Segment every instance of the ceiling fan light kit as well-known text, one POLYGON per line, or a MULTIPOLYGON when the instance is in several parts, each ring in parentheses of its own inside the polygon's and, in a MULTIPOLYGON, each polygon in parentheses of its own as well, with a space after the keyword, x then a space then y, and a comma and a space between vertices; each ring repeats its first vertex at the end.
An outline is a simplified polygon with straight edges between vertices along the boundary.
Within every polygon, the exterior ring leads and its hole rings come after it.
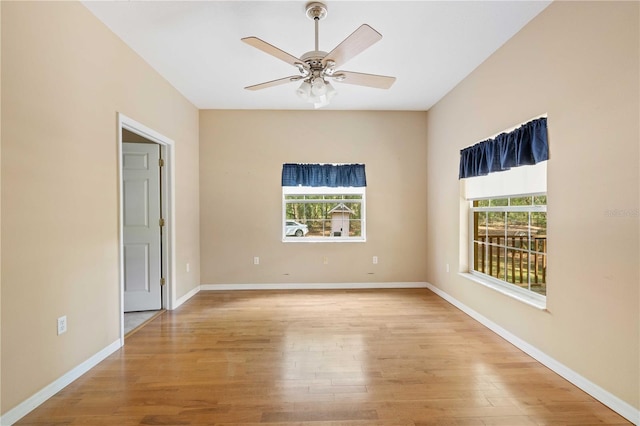
POLYGON ((319 22, 327 16, 328 10, 325 4, 318 2, 311 2, 306 5, 306 16, 314 21, 315 29, 315 50, 307 52, 298 58, 256 37, 247 37, 240 40, 294 66, 299 74, 251 86, 244 88, 248 90, 259 90, 295 81, 303 80, 295 93, 306 102, 313 103, 316 109, 328 105, 337 92, 328 80, 350 84, 382 89, 389 89, 395 81, 395 77, 336 70, 340 66, 360 53, 381 39, 382 35, 366 24, 362 25, 329 53, 319 50, 319 22))
POLYGON ((333 97, 338 93, 330 83, 317 76, 310 84, 307 80, 304 80, 296 91, 297 95, 303 100, 314 104, 315 109, 328 105, 333 97))

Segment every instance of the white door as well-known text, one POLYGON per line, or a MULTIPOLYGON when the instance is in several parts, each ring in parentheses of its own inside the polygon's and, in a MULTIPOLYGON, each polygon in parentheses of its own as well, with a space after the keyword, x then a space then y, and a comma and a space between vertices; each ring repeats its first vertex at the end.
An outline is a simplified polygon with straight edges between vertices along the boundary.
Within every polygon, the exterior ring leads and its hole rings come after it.
POLYGON ((124 312, 161 309, 161 231, 160 220, 161 216, 160 199, 160 146, 156 144, 134 143, 123 143, 123 194, 124 280, 124 312))

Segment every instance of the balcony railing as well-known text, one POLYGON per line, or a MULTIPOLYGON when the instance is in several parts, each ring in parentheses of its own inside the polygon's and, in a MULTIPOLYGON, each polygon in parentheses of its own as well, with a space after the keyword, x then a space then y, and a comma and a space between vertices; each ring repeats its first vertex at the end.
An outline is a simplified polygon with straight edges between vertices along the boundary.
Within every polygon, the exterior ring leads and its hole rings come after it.
POLYGON ((546 292, 546 265, 547 241, 546 236, 535 236, 530 239, 526 236, 507 236, 502 234, 496 235, 476 236, 474 244, 474 270, 525 288, 529 288, 533 291, 543 294, 546 292))

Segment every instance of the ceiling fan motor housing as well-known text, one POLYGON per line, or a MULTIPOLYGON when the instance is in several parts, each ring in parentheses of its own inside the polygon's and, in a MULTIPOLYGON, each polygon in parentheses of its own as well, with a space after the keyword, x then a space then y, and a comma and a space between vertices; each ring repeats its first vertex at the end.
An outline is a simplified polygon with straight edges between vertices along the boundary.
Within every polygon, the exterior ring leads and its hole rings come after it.
POLYGON ((310 51, 301 56, 301 60, 308 65, 311 70, 315 69, 315 68, 319 69, 323 68, 322 60, 327 54, 327 52, 321 51, 310 51))

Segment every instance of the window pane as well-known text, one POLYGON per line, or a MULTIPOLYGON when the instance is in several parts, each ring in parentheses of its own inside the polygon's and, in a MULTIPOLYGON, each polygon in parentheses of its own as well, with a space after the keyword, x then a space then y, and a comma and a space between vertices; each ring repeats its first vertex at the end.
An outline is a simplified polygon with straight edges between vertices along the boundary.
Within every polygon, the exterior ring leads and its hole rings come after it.
POLYGON ((487 212, 487 236, 490 243, 497 244, 502 244, 504 239, 506 224, 506 217, 505 212, 487 212))
POLYGON ((528 243, 528 233, 529 221, 528 212, 507 212, 507 245, 513 247, 519 248, 526 247, 528 243))
POLYGON ((336 209, 339 203, 335 202, 325 203, 326 210, 325 208, 325 218, 329 218, 331 210, 336 209))
POLYGON ((322 231, 322 236, 325 237, 330 237, 331 235, 331 221, 329 220, 323 220, 322 222, 323 226, 322 231))
POLYGON ((505 280, 505 261, 506 249, 501 246, 489 245, 488 248, 488 269, 487 274, 499 279, 505 280))
POLYGON ((494 207, 495 206, 507 206, 508 204, 509 199, 507 198, 497 198, 495 199, 490 199, 490 206, 494 207))
POLYGON ((307 235, 309 237, 314 237, 321 236, 322 234, 322 227, 323 221, 319 220, 315 220, 311 219, 306 222, 307 226, 308 226, 309 232, 307 235))
POLYGON ((361 232, 361 221, 356 219, 356 220, 350 220, 349 236, 352 237, 359 237, 362 235, 361 232))
POLYGON ((293 203, 289 203, 285 206, 287 207, 286 212, 286 219, 289 220, 298 220, 304 217, 304 204, 293 203))
POLYGON ((474 255, 473 266, 474 270, 479 272, 486 273, 486 245, 482 243, 474 242, 474 255))
POLYGON ((497 251, 497 247, 493 245, 488 245, 487 248, 485 272, 487 274, 496 277, 498 276, 499 258, 497 251))
POLYGON ((505 281, 511 283, 515 283, 515 275, 514 250, 510 249, 506 250, 505 275, 506 276, 505 281))
POLYGON ((531 233, 532 245, 531 249, 537 252, 546 253, 547 249, 546 248, 547 245, 546 240, 546 212, 531 212, 531 226, 530 231, 531 233))
POLYGON ((487 199, 483 200, 474 200, 473 202, 473 206, 476 207, 488 207, 489 205, 489 200, 485 200, 487 199))
POLYGON ((474 239, 482 242, 486 240, 487 230, 487 212, 474 212, 474 239))
POLYGON ((530 285, 530 290, 536 293, 546 295, 546 255, 542 254, 530 254, 530 271, 529 275, 530 285))
POLYGON ((527 206, 532 205, 532 197, 530 196, 526 196, 524 197, 516 197, 510 198, 510 205, 513 206, 527 206))
POLYGON ((351 220, 352 219, 360 219, 361 217, 361 203, 353 202, 347 202, 343 203, 343 204, 349 212, 351 220))
POLYGON ((534 199, 534 204, 537 205, 547 205, 547 196, 545 195, 541 195, 539 196, 535 196, 534 199))
POLYGON ((528 252, 524 250, 514 250, 512 249, 508 251, 507 261, 507 281, 523 288, 528 289, 528 252))

